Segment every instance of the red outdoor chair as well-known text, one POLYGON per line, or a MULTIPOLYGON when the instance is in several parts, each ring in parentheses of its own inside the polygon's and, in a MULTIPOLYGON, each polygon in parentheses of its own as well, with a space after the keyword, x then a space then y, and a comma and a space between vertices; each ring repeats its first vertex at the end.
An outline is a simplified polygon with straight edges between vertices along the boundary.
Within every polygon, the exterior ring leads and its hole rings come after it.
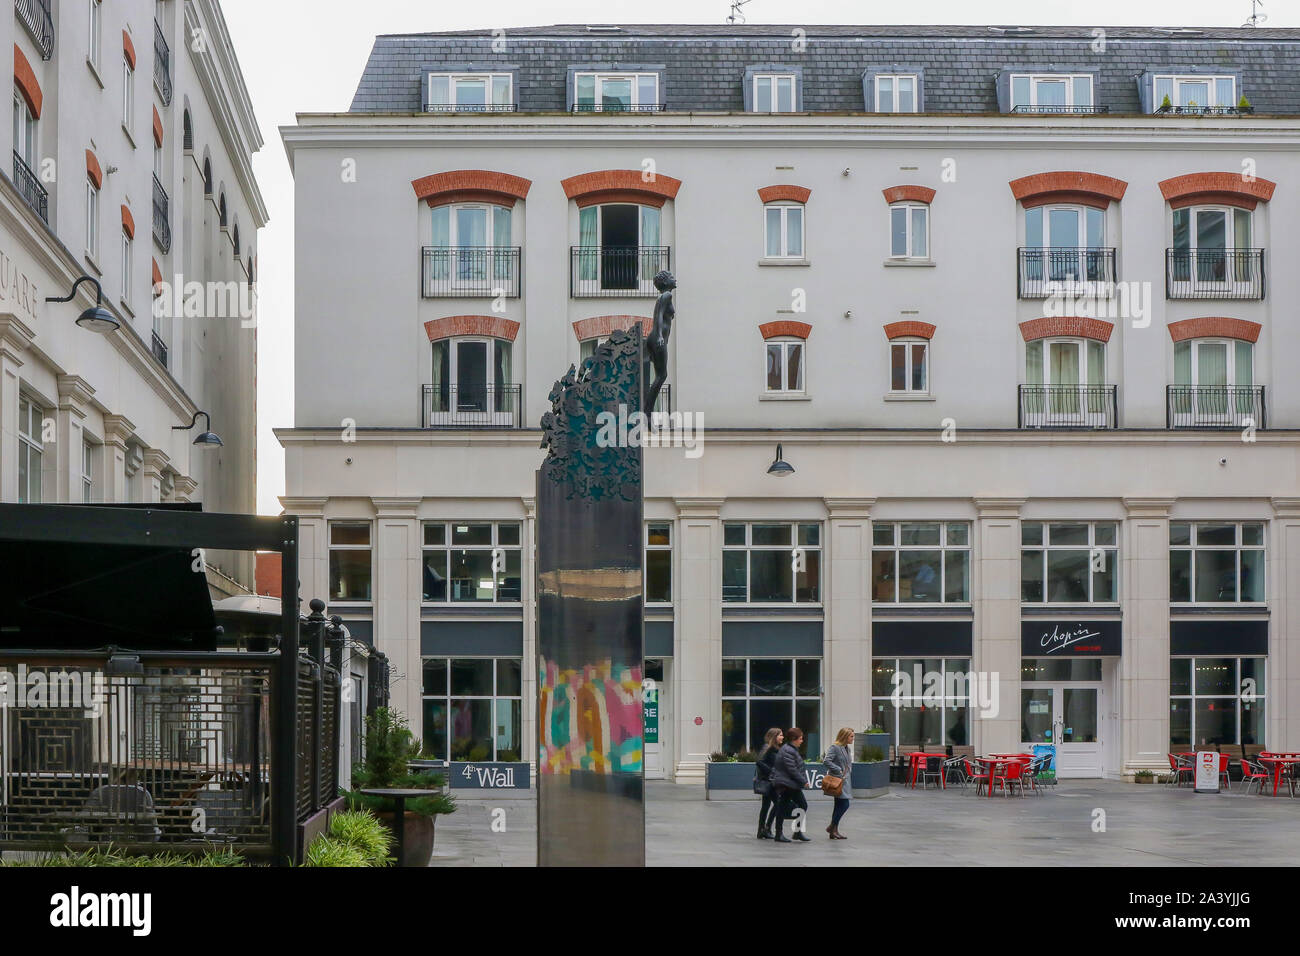
POLYGON ((1194 783, 1194 767, 1187 763, 1184 763, 1181 758, 1174 754, 1170 753, 1168 757, 1171 769, 1173 772, 1173 781, 1175 785, 1181 785, 1184 773, 1189 781, 1194 783))
POLYGON ((1230 777, 1229 773, 1230 767, 1230 757, 1226 754, 1220 753, 1219 768, 1219 773, 1220 783, 1223 791, 1226 792, 1230 790, 1230 777))
POLYGON ((981 787, 990 785, 990 775, 986 772, 982 771, 970 758, 964 758, 968 777, 976 783, 976 796, 978 796, 981 787))
POLYGON ((1259 784, 1259 793, 1263 793, 1265 785, 1271 782, 1271 775, 1262 766, 1252 763, 1245 758, 1241 758, 1242 780, 1244 792, 1249 793, 1250 787, 1259 784))
POLYGON ((1024 797, 1025 787, 1025 779, 1024 774, 1027 764, 1023 761, 1019 760, 1003 765, 1003 773, 998 775, 1003 784, 1005 794, 1009 796, 1015 788, 1019 786, 1020 796, 1024 797))

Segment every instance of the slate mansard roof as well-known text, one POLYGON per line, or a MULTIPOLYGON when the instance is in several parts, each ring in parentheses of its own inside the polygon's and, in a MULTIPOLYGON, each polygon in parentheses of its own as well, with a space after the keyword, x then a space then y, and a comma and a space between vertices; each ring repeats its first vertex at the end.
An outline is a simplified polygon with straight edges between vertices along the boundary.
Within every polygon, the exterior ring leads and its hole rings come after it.
POLYGON ((742 111, 746 68, 775 65, 799 68, 803 111, 863 112, 863 73, 896 67, 923 74, 925 113, 998 112, 996 76, 1006 69, 1096 73, 1096 103, 1115 113, 1142 113, 1137 76, 1145 72, 1220 72, 1240 75, 1239 93, 1244 93, 1258 114, 1300 114, 1300 29, 1105 27, 1105 52, 1094 52, 1094 28, 1079 27, 654 25, 590 28, 582 24, 508 29, 499 37, 490 30, 378 36, 350 108, 351 112, 420 112, 423 74, 429 70, 516 68, 520 111, 565 111, 568 70, 574 66, 612 68, 663 67, 663 106, 670 111, 742 111), (791 49, 796 30, 805 30, 807 45, 802 54, 791 49))

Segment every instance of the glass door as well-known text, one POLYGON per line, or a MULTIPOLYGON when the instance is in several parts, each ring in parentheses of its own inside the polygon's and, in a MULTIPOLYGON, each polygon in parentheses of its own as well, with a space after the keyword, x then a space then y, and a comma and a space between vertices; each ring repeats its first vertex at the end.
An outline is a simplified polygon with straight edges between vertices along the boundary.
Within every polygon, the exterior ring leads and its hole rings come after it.
POLYGON ((465 412, 480 413, 487 411, 488 375, 487 348, 489 344, 485 341, 458 341, 456 345, 456 412, 461 413, 465 412))
POLYGON ((1056 745, 1056 768, 1058 777, 1101 777, 1101 746, 1099 727, 1100 688, 1095 684, 1053 684, 1049 685, 1023 686, 1021 690, 1022 742, 1027 749, 1035 744, 1056 745))

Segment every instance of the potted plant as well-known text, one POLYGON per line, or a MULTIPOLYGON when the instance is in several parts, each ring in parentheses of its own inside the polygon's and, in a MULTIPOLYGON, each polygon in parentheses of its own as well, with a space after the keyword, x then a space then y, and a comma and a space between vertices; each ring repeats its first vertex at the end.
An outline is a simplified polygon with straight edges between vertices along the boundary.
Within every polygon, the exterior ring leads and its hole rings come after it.
POLYGON ((405 788, 429 790, 431 796, 405 801, 402 866, 428 866, 434 843, 434 824, 437 815, 456 811, 453 798, 444 791, 445 779, 439 774, 410 772, 409 763, 421 753, 419 743, 413 736, 402 714, 388 708, 378 708, 367 717, 365 764, 353 771, 353 790, 347 794, 349 810, 369 810, 393 830, 395 804, 389 799, 363 795, 357 790, 373 788, 405 788))
MULTIPOLYGON (((877 746, 866 746, 859 751, 859 755, 852 765, 851 782, 854 795, 859 795, 859 791, 875 790, 882 793, 887 790, 890 782, 889 764, 886 758, 886 751, 877 746)), ((863 793, 863 796, 879 795, 863 793)))
POLYGON ((1240 113, 1253 113, 1253 107, 1245 95, 1243 94, 1240 98, 1237 107, 1237 111, 1240 113))
POLYGON ((1156 112, 1170 112, 1173 108, 1170 96, 1166 94, 1156 112))
POLYGON ((1137 771, 1134 775, 1134 783, 1139 784, 1151 784, 1155 783, 1156 778, 1154 773, 1150 770, 1146 769, 1142 769, 1137 771))
POLYGON ((892 742, 892 735, 879 725, 871 725, 858 736, 858 741, 862 749, 876 748, 887 756, 892 742))

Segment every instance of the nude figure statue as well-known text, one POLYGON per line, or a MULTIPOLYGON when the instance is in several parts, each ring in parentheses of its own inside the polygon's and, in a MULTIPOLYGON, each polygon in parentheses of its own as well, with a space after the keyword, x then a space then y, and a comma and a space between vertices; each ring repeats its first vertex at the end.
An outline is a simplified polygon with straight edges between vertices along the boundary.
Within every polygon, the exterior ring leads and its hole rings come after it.
MULTIPOLYGON (((660 293, 655 306, 652 327, 645 341, 649 366, 653 367, 654 379, 647 385, 643 384, 644 392, 643 410, 648 414, 652 413, 661 390, 667 379, 668 371, 668 347, 675 311, 672 293, 677 284, 674 277, 669 271, 661 271, 653 278, 653 284, 660 293)), ((643 379, 649 379, 649 367, 644 372, 643 379)))

